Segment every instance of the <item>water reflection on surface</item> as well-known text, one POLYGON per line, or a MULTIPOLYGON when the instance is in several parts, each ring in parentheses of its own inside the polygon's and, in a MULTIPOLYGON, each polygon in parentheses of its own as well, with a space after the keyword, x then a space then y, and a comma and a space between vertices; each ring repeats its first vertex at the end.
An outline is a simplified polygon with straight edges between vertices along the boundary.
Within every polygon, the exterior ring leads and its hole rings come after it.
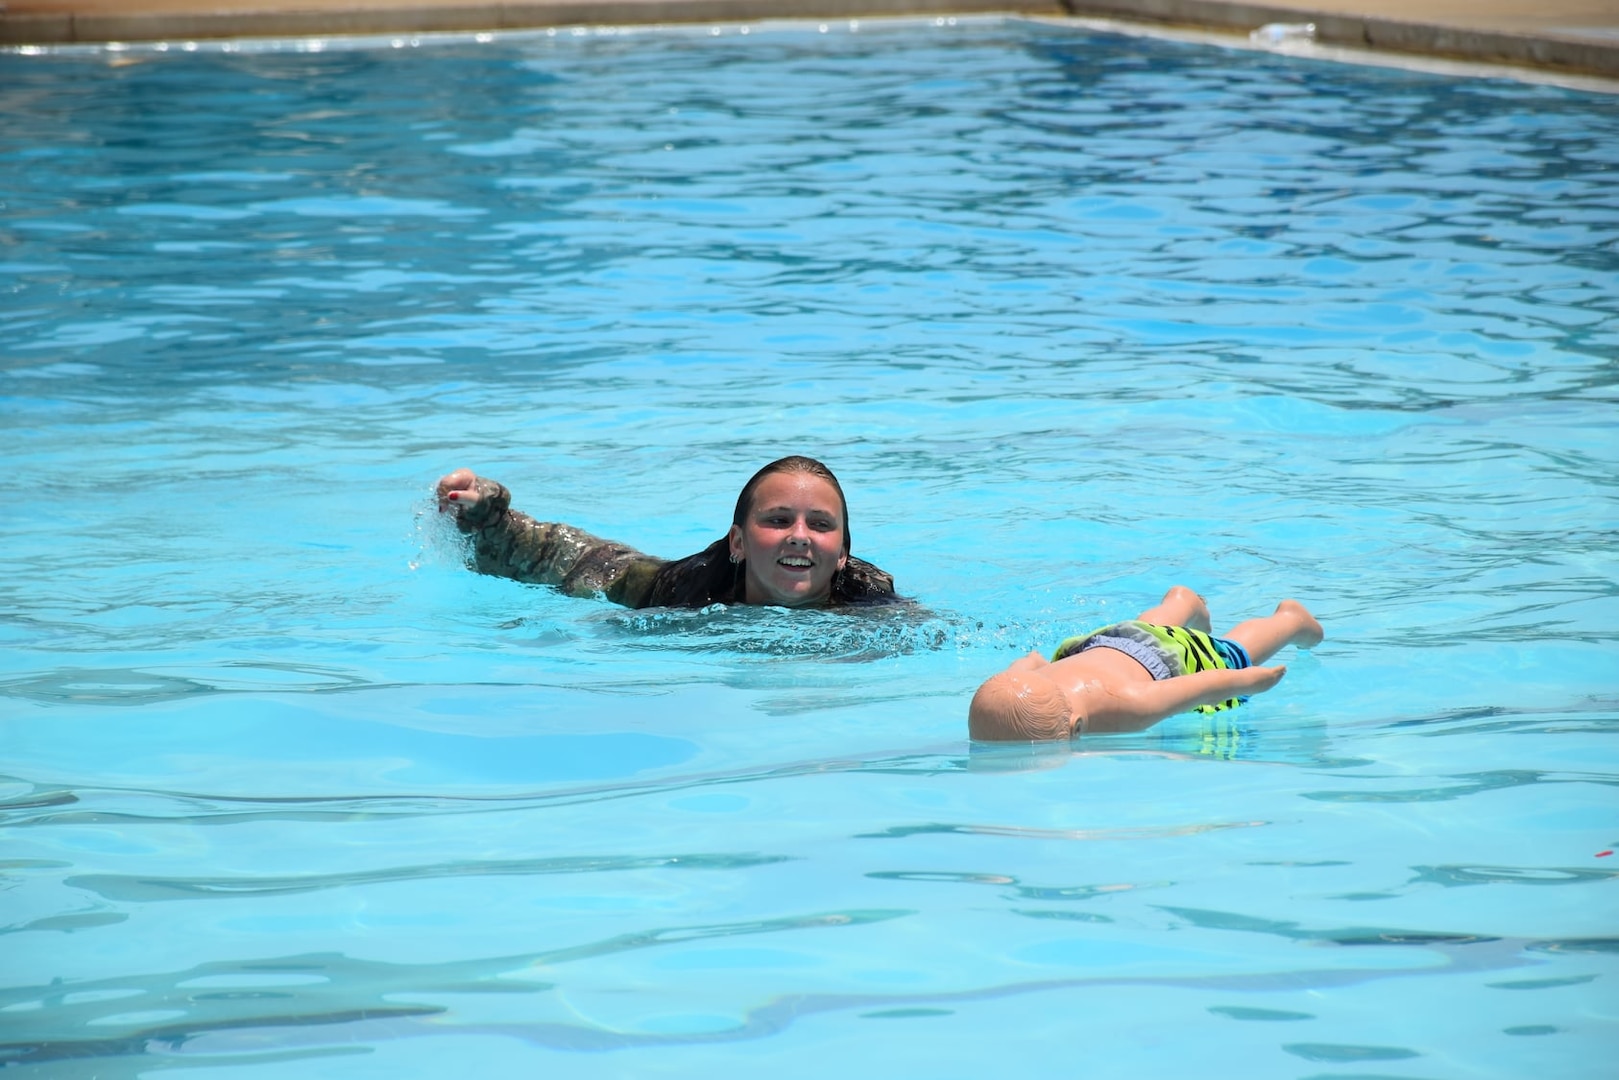
POLYGON ((1005 1072, 1029 1076, 1220 1071, 1282 1077, 1307 1069, 1599 1076, 1609 1058, 1610 907, 1615 565, 1619 131, 1610 97, 1499 80, 1360 68, 1056 25, 994 20, 757 28, 758 33, 533 36, 285 51, 0 54, 6 459, 16 483, 0 585, 0 820, 7 828, 0 1060, 68 1076, 193 1068, 434 1076, 467 1070, 588 1076, 767 1069, 780 1075, 1005 1072), (916 607, 873 612, 633 612, 473 575, 426 493, 436 475, 463 463, 509 483, 519 505, 668 557, 698 550, 724 531, 738 487, 760 463, 790 451, 824 457, 845 482, 857 553, 890 570, 916 607), (974 686, 1017 655, 1140 611, 1178 581, 1206 595, 1222 628, 1295 595, 1321 614, 1329 639, 1239 712, 1049 748, 968 746, 963 713, 974 686))

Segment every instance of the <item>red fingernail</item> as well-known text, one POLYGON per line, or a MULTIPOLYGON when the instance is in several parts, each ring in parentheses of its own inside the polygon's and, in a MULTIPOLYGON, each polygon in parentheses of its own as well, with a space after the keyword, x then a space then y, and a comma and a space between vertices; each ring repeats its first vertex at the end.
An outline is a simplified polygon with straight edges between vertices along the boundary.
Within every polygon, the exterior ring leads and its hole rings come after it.
POLYGON ((459 492, 450 492, 447 496, 448 500, 454 501, 458 500, 459 496, 459 492))

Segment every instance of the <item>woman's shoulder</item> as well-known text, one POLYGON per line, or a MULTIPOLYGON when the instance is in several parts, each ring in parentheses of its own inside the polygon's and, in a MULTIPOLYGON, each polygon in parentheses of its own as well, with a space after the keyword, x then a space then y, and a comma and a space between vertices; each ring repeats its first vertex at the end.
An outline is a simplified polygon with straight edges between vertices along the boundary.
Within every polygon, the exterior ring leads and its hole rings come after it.
POLYGON ((723 537, 697 553, 661 564, 643 604, 635 605, 642 607, 702 607, 715 602, 733 602, 737 588, 734 565, 730 563, 727 541, 723 537))
POLYGON ((913 602, 896 593, 892 576, 873 564, 851 555, 844 568, 834 580, 832 598, 834 603, 845 605, 858 605, 907 604, 913 602))

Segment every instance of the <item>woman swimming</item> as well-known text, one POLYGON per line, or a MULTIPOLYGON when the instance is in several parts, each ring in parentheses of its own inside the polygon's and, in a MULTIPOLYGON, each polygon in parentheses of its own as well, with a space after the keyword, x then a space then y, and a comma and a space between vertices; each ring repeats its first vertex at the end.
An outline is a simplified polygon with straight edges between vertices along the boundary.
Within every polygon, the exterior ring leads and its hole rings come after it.
POLYGON ((700 607, 713 603, 821 607, 905 602, 895 593, 891 575, 851 555, 846 499, 835 476, 823 463, 807 457, 789 456, 764 466, 742 487, 728 534, 695 554, 673 561, 657 558, 564 524, 541 522, 510 508, 510 493, 503 485, 461 468, 437 482, 438 509, 455 513, 458 527, 472 539, 468 565, 477 571, 530 583, 554 585, 571 596, 600 596, 632 608, 665 606, 700 607))

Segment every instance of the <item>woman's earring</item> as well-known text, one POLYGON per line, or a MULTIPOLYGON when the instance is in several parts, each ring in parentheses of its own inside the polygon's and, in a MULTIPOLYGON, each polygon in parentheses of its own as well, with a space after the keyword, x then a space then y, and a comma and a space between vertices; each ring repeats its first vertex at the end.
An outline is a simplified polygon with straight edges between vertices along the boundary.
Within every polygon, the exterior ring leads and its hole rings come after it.
POLYGON ((734 565, 738 565, 741 561, 739 556, 734 552, 729 555, 729 562, 734 565))

